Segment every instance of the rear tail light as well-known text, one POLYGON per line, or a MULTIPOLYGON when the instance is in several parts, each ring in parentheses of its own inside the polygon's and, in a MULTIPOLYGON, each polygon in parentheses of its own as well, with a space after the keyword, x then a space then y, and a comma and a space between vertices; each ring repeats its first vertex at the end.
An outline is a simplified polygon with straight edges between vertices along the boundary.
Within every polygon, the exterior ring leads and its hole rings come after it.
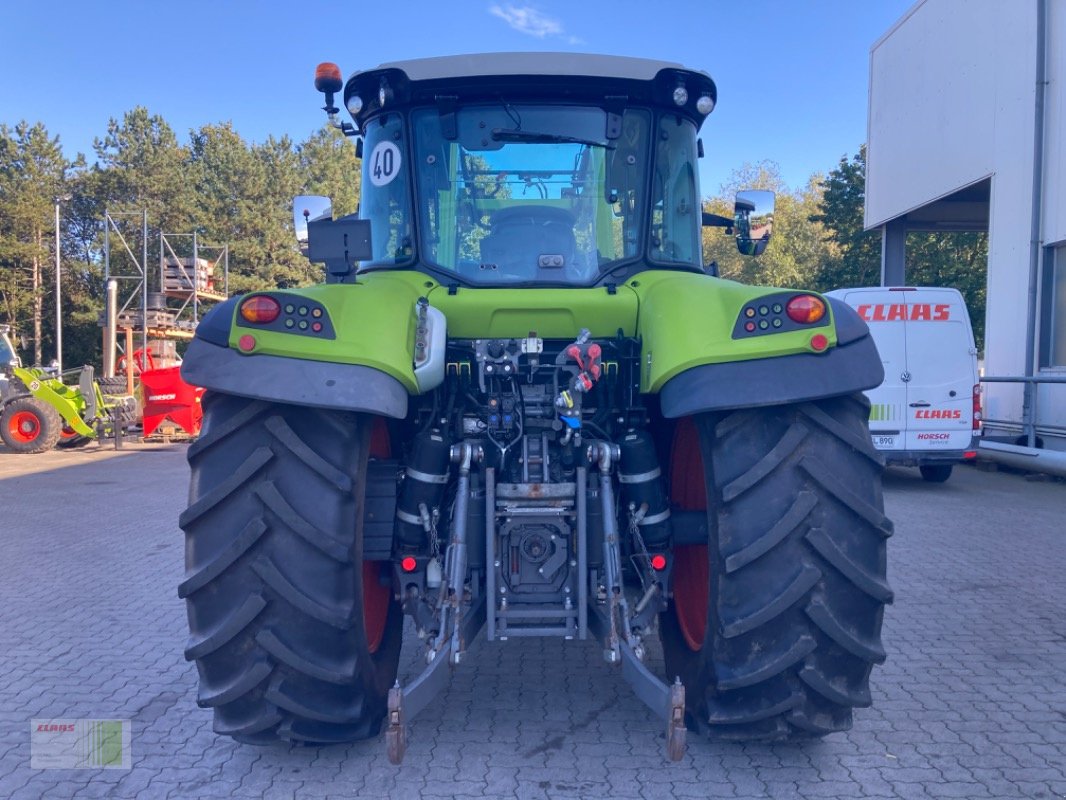
POLYGON ((406 556, 401 559, 400 565, 402 570, 407 573, 410 573, 415 571, 417 567, 417 560, 411 556, 406 556))
POLYGON ((823 300, 813 295, 799 295, 789 300, 786 306, 786 313, 792 321, 803 324, 812 324, 818 322, 825 316, 826 306, 823 300))
POLYGON ((650 559, 650 564, 655 571, 661 571, 665 570, 668 562, 666 556, 662 554, 653 554, 650 559))
POLYGON ((241 302, 239 313, 245 321, 255 324, 268 324, 277 319, 281 312, 281 305, 274 299, 265 295, 254 295, 241 302))
POLYGON ((973 413, 972 430, 976 433, 981 430, 982 420, 982 412, 980 390, 980 384, 973 386, 973 413))

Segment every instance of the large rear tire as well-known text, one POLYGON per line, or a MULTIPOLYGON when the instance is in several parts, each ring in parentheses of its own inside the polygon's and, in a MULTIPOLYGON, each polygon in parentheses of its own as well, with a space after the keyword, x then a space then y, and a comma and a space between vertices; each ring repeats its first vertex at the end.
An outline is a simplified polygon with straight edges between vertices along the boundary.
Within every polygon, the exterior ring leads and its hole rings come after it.
POLYGON ((353 741, 376 735, 386 711, 387 692, 396 677, 402 633, 402 612, 392 595, 390 562, 363 562, 363 508, 372 416, 269 403, 209 391, 204 398, 204 428, 187 453, 192 470, 189 506, 179 521, 186 534, 186 575, 178 594, 186 600, 191 637, 184 655, 197 663, 200 678, 199 705, 214 708, 214 731, 254 744, 282 740, 317 744, 353 741))
POLYGON ((22 397, 9 402, 0 414, 0 437, 8 448, 15 452, 23 454, 35 454, 45 452, 55 447, 60 438, 63 422, 58 412, 50 405, 34 397, 22 397))
POLYGON ((867 426, 869 405, 861 395, 795 405, 704 415, 679 423, 672 460, 672 497, 681 508, 708 508, 709 544, 676 548, 673 601, 662 619, 662 633, 668 678, 679 674, 686 686, 690 726, 713 737, 739 740, 818 736, 852 727, 852 708, 870 705, 869 677, 873 666, 886 658, 880 639, 884 605, 893 598, 886 580, 886 540, 893 528, 883 512, 881 483, 882 461, 871 442, 867 426))

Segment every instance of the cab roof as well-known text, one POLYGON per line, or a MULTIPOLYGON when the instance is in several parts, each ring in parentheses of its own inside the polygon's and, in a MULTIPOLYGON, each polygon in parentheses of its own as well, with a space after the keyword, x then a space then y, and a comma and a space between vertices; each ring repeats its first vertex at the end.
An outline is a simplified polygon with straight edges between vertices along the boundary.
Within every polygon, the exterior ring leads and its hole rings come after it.
POLYGON ((455 103, 483 99, 532 100, 663 105, 692 118, 699 124, 704 117, 694 107, 700 95, 708 95, 717 102, 716 85, 707 73, 689 69, 677 63, 632 57, 556 52, 509 52, 447 56, 386 63, 372 69, 356 72, 348 79, 344 91, 345 104, 357 93, 362 101, 362 108, 354 118, 360 123, 384 109, 378 97, 384 91, 386 98, 384 108, 439 102, 443 97, 455 103), (683 84, 689 95, 688 102, 680 108, 672 102, 673 90, 683 84))

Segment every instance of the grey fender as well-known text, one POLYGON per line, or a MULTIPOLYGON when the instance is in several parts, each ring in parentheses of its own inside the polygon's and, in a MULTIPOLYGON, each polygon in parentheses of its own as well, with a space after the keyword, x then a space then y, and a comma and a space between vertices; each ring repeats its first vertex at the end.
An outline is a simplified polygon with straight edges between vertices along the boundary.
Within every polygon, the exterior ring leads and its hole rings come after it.
POLYGON ((242 355, 228 346, 228 331, 233 307, 228 300, 203 319, 184 357, 180 374, 187 383, 220 392, 281 403, 378 414, 403 419, 407 414, 408 392, 398 380, 377 369, 365 366, 312 361, 268 355, 242 355))
POLYGON ((667 381, 660 393, 662 414, 671 419, 709 411, 788 404, 850 394, 878 387, 884 380, 883 364, 867 325, 852 308, 836 298, 826 298, 831 305, 838 339, 838 345, 821 354, 807 353, 756 360, 703 365, 686 370, 667 381))

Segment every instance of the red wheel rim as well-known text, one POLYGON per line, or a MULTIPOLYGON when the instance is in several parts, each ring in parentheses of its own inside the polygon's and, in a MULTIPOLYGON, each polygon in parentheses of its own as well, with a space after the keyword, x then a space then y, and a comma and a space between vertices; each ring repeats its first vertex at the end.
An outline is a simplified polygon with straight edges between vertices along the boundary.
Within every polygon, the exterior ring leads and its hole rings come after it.
POLYGON ((8 431, 13 440, 26 444, 34 442, 41 434, 41 420, 35 413, 28 411, 17 411, 9 418, 8 431))
POLYGON ((374 653, 378 650, 384 636, 391 597, 391 586, 382 584, 380 577, 382 573, 382 565, 388 562, 364 561, 362 573, 363 585, 363 604, 364 626, 369 652, 374 653))
POLYGON ((60 436, 60 441, 67 441, 78 437, 80 434, 69 426, 64 426, 61 431, 60 436))
POLYGON ((369 448, 369 458, 386 459, 391 457, 391 441, 385 417, 375 416, 372 424, 369 448))
MULTIPOLYGON (((674 608, 683 637, 690 648, 695 651, 700 650, 705 639, 709 612, 709 555, 707 545, 686 545, 676 547, 674 553, 673 582, 674 608)), ((697 428, 691 416, 679 420, 674 432, 671 459, 671 501, 676 509, 688 511, 707 511, 706 484, 697 428)))

